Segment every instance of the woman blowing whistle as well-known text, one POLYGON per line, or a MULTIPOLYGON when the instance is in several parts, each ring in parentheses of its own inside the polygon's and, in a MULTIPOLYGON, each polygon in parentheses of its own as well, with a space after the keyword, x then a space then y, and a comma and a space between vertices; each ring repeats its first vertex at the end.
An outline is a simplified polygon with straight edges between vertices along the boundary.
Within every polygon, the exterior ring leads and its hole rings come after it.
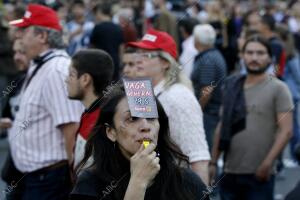
POLYGON ((169 132, 168 119, 159 102, 157 102, 159 118, 142 118, 132 117, 130 112, 126 95, 123 89, 120 87, 113 90, 115 90, 101 108, 101 114, 97 122, 93 133, 91 137, 87 142, 85 156, 81 164, 82 168, 91 155, 94 161, 91 166, 81 171, 76 184, 70 196, 70 200, 101 200, 171 200, 205 200, 210 198, 205 196, 205 186, 199 177, 193 172, 184 166, 188 166, 188 159, 170 139, 169 132))

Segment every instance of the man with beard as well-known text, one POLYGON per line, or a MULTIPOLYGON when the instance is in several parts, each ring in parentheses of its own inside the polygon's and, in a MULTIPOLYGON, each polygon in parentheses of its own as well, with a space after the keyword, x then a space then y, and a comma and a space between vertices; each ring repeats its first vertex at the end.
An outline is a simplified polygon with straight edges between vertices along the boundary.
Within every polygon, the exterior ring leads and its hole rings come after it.
POLYGON ((292 131, 292 117, 293 105, 291 95, 286 85, 281 81, 274 77, 267 76, 266 71, 272 59, 270 44, 263 38, 257 35, 248 39, 245 43, 242 50, 242 55, 245 62, 248 73, 246 76, 240 75, 232 76, 225 81, 222 107, 221 120, 216 130, 212 154, 212 160, 210 166, 211 180, 215 179, 216 163, 221 152, 225 152, 224 169, 224 173, 220 182, 220 192, 222 200, 246 199, 249 200, 273 200, 274 187, 275 161, 290 139, 292 131))
MULTIPOLYGON (((29 60, 26 55, 24 46, 21 39, 15 39, 13 47, 14 54, 13 58, 16 66, 19 72, 17 77, 10 83, 10 87, 8 93, 8 97, 7 95, 8 100, 2 114, 3 118, 0 118, 0 132, 1 136, 6 135, 6 134, 1 133, 1 129, 4 129, 6 131, 3 133, 15 134, 10 132, 11 127, 16 114, 19 108, 20 102, 20 95, 21 89, 29 66, 29 60)), ((12 184, 14 180, 20 180, 24 175, 18 170, 16 168, 12 160, 10 151, 7 156, 6 160, 1 172, 2 178, 8 185, 12 184)), ((8 187, 6 190, 6 199, 9 200, 13 199, 16 200, 21 199, 22 195, 23 187, 23 183, 19 182, 17 187, 12 191, 8 192, 8 187)))
POLYGON ((75 150, 74 155, 74 167, 76 167, 83 157, 85 144, 87 139, 95 124, 100 112, 100 105, 102 96, 102 92, 111 81, 113 74, 114 68, 112 59, 109 54, 102 50, 92 49, 85 50, 81 50, 72 57, 71 64, 69 68, 69 76, 66 81, 67 85, 68 95, 70 99, 80 100, 83 104, 86 109, 82 115, 81 119, 80 124, 76 138, 75 150))
POLYGON ((8 90, 3 92, 8 97, 8 101, 4 109, 3 114, 2 112, 4 118, 0 118, 0 129, 2 128, 6 129, 11 127, 13 118, 14 118, 17 111, 18 111, 20 94, 21 85, 22 85, 25 78, 26 73, 29 66, 29 61, 27 57, 26 58, 25 50, 22 43, 21 39, 16 39, 14 42, 13 48, 14 54, 13 58, 16 66, 19 72, 18 76, 10 84, 8 88, 8 90))

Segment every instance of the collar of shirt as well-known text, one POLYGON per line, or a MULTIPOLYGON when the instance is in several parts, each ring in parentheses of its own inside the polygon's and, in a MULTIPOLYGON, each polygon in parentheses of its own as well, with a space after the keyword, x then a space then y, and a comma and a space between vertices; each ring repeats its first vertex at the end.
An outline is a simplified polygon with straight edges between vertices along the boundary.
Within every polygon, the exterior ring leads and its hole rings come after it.
POLYGON ((214 51, 215 49, 216 48, 211 48, 206 50, 205 50, 199 53, 195 58, 196 61, 198 58, 211 51, 214 51))
POLYGON ((102 99, 98 98, 90 105, 90 107, 85 110, 84 113, 90 113, 94 111, 98 108, 99 108, 101 100, 100 102, 100 100, 102 99))
POLYGON ((42 57, 46 56, 47 58, 47 54, 55 49, 48 49, 38 55, 41 57, 42 57))
POLYGON ((42 61, 48 57, 53 53, 53 49, 47 49, 47 50, 41 53, 35 58, 30 61, 30 65, 28 71, 27 69, 26 77, 24 82, 25 84, 23 84, 22 88, 26 88, 24 87, 26 84, 26 83, 30 78, 31 77, 35 70, 42 61))
POLYGON ((183 49, 184 48, 194 48, 195 50, 194 43, 194 38, 192 35, 190 36, 185 40, 182 42, 183 49))
POLYGON ((48 49, 46 50, 41 53, 35 58, 34 58, 30 61, 30 65, 31 67, 34 66, 38 65, 38 63, 47 57, 51 54, 52 51, 53 53, 53 49, 48 49))
POLYGON ((49 49, 45 51, 40 54, 40 55, 33 59, 34 64, 35 64, 37 65, 48 57, 53 53, 53 50, 51 49, 49 49))

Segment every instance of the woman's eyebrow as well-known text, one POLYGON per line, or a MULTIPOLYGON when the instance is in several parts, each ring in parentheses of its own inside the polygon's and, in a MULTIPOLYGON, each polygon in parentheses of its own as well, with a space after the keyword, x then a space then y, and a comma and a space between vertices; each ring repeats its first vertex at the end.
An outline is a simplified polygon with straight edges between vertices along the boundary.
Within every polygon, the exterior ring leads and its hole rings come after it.
POLYGON ((122 113, 126 113, 129 112, 130 114, 130 110, 125 111, 122 113))

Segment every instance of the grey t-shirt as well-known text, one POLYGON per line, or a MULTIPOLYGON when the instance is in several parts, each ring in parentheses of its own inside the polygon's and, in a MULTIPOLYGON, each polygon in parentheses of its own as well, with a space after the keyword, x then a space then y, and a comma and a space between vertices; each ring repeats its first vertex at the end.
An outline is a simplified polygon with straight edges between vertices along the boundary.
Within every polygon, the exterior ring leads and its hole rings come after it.
POLYGON ((291 95, 287 86, 281 81, 273 77, 268 77, 267 79, 255 85, 244 90, 247 110, 246 129, 233 136, 227 156, 224 170, 226 173, 243 174, 253 174, 266 157, 273 145, 278 129, 276 115, 281 112, 287 112, 293 110, 293 104, 291 95))

